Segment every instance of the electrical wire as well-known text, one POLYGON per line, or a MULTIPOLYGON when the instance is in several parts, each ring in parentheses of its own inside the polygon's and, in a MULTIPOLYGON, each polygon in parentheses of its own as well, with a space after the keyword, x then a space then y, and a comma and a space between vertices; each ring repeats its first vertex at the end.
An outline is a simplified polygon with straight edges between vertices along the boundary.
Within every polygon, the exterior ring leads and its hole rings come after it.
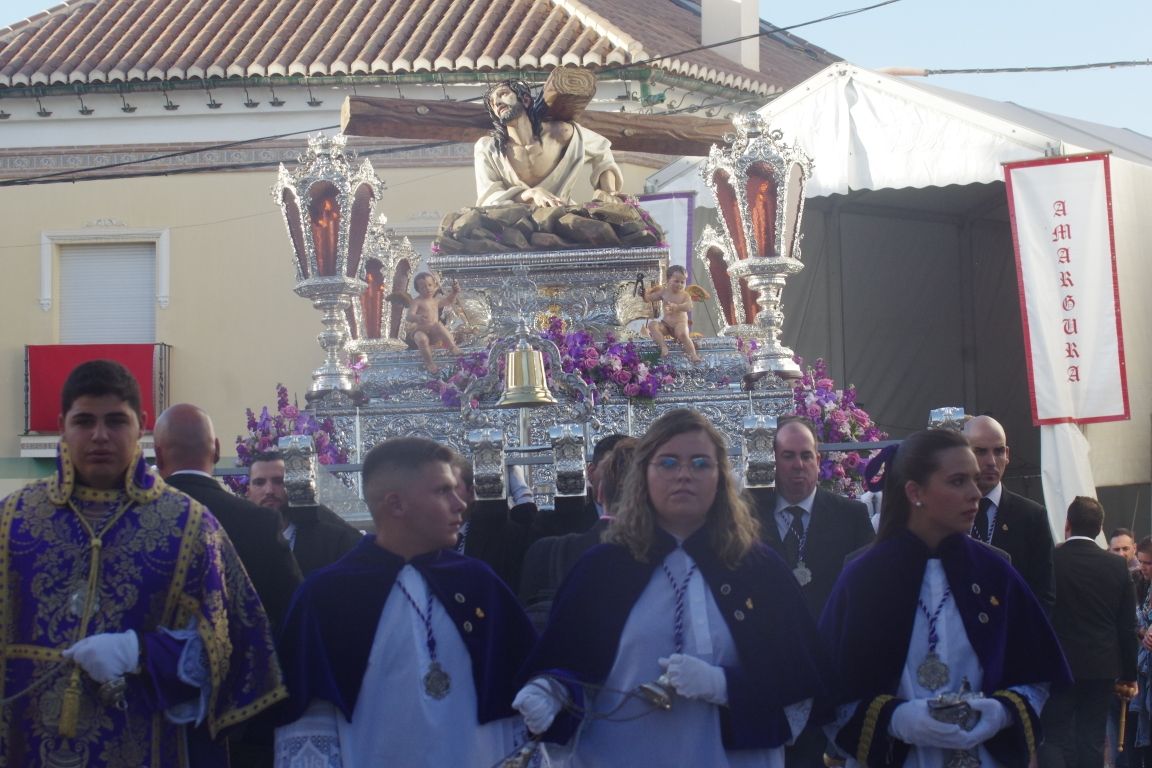
POLYGON ((1152 65, 1152 59, 1142 60, 1091 63, 1072 65, 984 68, 901 70, 921 73, 925 76, 960 74, 986 74, 1021 73, 1065 72, 1095 69, 1146 66, 1152 65))
MULTIPOLYGON (((91 175, 92 173, 120 167, 132 166, 204 152, 231 148, 303 134, 334 129, 340 126, 330 125, 314 129, 267 136, 178 151, 141 159, 124 161, 77 170, 63 170, 18 179, 0 180, 0 188, 67 181, 72 183, 90 180, 109 180, 209 172, 230 169, 234 170, 253 169, 278 165, 278 162, 224 164, 186 169, 172 169, 125 174, 109 174, 91 175)), ((871 5, 830 14, 819 18, 784 27, 775 27, 752 34, 649 58, 599 70, 599 75, 650 64, 671 58, 764 36, 771 35, 861 13, 903 1, 899 0, 885 0, 871 5)), ((405 150, 416 150, 456 143, 448 141, 407 146, 405 150)), ((363 156, 374 154, 386 154, 397 150, 381 150, 357 153, 363 156)), ((482 100, 486 96, 477 96, 459 101, 466 103, 482 100)), ((667 114, 692 111, 690 107, 677 110, 669 110, 667 114)), ((736 102, 756 101, 763 97, 756 96, 736 102)))

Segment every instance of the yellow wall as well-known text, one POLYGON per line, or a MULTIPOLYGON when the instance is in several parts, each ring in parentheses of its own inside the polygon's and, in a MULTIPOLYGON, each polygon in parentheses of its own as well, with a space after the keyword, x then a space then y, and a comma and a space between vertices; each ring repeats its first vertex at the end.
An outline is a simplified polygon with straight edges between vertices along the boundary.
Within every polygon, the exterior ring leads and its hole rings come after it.
MULTIPOLYGON (((323 361, 316 335, 321 330, 320 313, 293 292, 295 276, 291 249, 281 215, 269 191, 277 176, 272 170, 0 188, 0 206, 6 224, 0 231, 0 261, 4 274, 0 310, 0 458, 19 456, 18 436, 24 428, 24 345, 58 343, 58 301, 48 313, 39 308, 41 233, 81 229, 108 219, 129 229, 168 229, 171 259, 170 306, 156 309, 156 340, 172 346, 169 403, 191 402, 205 408, 214 418, 225 456, 234 456, 234 437, 245 429, 244 408, 275 404, 275 384, 282 381, 303 403, 313 369, 323 361)), ((380 208, 394 227, 429 212, 439 214, 475 203, 472 167, 386 168, 376 166, 386 185, 380 208)), ((625 165, 626 191, 638 193, 651 168, 625 165)), ((591 193, 587 186, 576 199, 591 193)))

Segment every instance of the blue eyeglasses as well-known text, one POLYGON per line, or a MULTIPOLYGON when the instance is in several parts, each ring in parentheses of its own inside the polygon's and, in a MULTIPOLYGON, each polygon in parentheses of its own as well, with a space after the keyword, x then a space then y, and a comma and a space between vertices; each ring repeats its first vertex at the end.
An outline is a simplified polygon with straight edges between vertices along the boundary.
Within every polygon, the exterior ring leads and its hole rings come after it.
POLYGON ((702 474, 710 472, 716 468, 716 462, 709 458, 701 456, 694 457, 685 462, 675 456, 662 456, 651 462, 651 466, 663 475, 672 476, 677 475, 682 467, 687 467, 691 474, 702 474))

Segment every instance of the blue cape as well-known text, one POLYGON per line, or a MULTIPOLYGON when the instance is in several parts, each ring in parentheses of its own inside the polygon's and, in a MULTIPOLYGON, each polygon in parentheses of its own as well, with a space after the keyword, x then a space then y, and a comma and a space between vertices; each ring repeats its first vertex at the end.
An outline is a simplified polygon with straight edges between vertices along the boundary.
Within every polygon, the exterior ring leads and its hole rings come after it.
POLYGON ((993 549, 961 533, 945 538, 934 553, 914 534, 906 531, 874 544, 845 566, 820 619, 820 632, 832 656, 835 685, 829 705, 860 702, 855 715, 840 731, 836 743, 859 758, 862 746, 868 755, 867 765, 902 765, 908 746, 887 737, 887 724, 892 712, 903 700, 893 698, 907 657, 924 573, 929 556, 939 557, 967 635, 984 671, 983 688, 985 695, 997 694, 1013 716, 1013 723, 984 746, 1004 765, 1025 765, 1039 740, 1038 717, 1024 698, 1008 691, 1009 687, 1043 683, 1064 684, 1072 679, 1057 638, 1040 604, 1016 570, 993 549))
MULTIPOLYGON (((377 545, 371 536, 367 536, 341 560, 308 576, 293 598, 278 649, 291 699, 282 719, 287 723, 299 718, 313 699, 324 699, 335 705, 350 722, 354 711, 381 613, 405 560, 377 545)), ((535 642, 535 631, 513 595, 498 577, 483 563, 445 549, 415 557, 408 563, 422 575, 456 627, 469 653, 477 698, 478 720, 480 724, 515 714, 510 705, 515 693, 515 676, 535 642)))
MULTIPOLYGON (((796 580, 780 557, 758 542, 734 570, 727 568, 710 549, 706 528, 684 541, 683 548, 694 559, 733 637, 740 666, 725 669, 728 686, 728 706, 720 708, 722 742, 726 749, 761 749, 778 747, 792 737, 783 707, 822 694, 824 662, 815 628, 796 580)), ((624 547, 602 543, 587 552, 575 565, 556 596, 549 623, 521 678, 525 680, 540 673, 552 673, 563 679, 591 684, 603 683, 612 668, 626 620, 657 567, 676 546, 674 538, 657 529, 647 562, 638 562, 624 547)), ((577 722, 562 714, 548 733, 549 740, 563 742, 570 738, 577 722)), ((572 693, 579 699, 579 687, 572 693)))

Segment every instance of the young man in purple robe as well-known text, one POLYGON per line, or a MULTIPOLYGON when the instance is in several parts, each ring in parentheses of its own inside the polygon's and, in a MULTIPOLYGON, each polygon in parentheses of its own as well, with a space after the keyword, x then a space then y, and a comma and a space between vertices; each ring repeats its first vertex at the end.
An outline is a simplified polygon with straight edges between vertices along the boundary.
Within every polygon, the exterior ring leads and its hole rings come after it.
POLYGON ((80 364, 69 376, 63 388, 57 473, 8 496, 0 513, 0 671, 6 705, 0 712, 0 752, 12 766, 227 766, 226 744, 217 737, 228 727, 244 721, 285 696, 265 614, 232 545, 215 520, 200 504, 166 486, 143 460, 138 443, 144 421, 138 384, 121 364, 100 360, 80 364))

